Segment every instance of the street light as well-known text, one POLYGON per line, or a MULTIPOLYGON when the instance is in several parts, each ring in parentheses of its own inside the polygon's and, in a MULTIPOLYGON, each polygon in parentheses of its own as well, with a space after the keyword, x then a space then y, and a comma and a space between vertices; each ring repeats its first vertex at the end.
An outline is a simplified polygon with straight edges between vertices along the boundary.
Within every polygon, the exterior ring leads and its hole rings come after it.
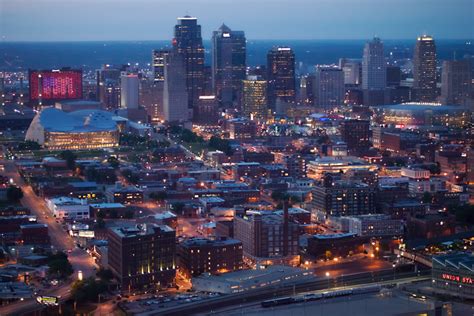
POLYGON ((392 263, 393 271, 393 278, 395 281, 395 275, 396 269, 395 271, 396 266, 395 262, 393 265, 392 263))
POLYGON ((330 278, 330 274, 331 273, 327 272, 325 274, 327 278, 328 284, 328 286, 327 286, 329 290, 330 286, 330 281, 329 276, 330 278))

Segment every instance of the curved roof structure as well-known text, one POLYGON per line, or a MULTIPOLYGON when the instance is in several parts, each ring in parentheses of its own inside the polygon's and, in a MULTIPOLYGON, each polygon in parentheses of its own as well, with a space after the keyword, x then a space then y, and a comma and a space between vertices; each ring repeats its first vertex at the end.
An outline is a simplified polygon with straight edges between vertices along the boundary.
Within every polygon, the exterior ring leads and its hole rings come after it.
POLYGON ((39 124, 43 127, 45 131, 52 132, 91 132, 117 130, 116 122, 113 119, 113 114, 109 112, 100 110, 83 110, 67 113, 55 108, 46 108, 39 112, 33 121, 34 123, 37 119, 39 124))
POLYGON ((62 149, 101 148, 109 147, 118 145, 118 128, 116 118, 112 113, 101 110, 82 110, 71 112, 65 112, 56 108, 50 107, 42 110, 34 117, 27 131, 25 139, 37 142, 50 148, 62 149))

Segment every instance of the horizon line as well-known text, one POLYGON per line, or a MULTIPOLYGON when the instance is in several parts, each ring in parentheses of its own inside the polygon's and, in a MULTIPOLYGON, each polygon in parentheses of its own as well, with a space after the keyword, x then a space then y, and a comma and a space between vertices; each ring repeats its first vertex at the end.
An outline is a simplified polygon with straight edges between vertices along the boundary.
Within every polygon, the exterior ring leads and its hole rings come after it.
MULTIPOLYGON (((5 39, 0 42, 3 43, 70 43, 93 42, 146 42, 169 41, 171 44, 172 39, 144 39, 140 40, 134 39, 119 39, 97 40, 12 40, 10 41, 5 39)), ((256 38, 254 39, 247 39, 247 42, 252 41, 319 41, 323 40, 334 41, 367 41, 372 38, 313 38, 303 39, 299 38, 295 39, 281 38, 282 39, 277 38, 273 39, 269 38, 256 38)), ((448 40, 461 41, 470 41, 474 40, 474 38, 435 38, 435 41, 439 40, 444 41, 448 40)), ((416 38, 381 38, 382 41, 386 40, 391 41, 406 41, 411 40, 416 41, 416 38)), ((209 41, 212 39, 203 39, 203 41, 209 41)))

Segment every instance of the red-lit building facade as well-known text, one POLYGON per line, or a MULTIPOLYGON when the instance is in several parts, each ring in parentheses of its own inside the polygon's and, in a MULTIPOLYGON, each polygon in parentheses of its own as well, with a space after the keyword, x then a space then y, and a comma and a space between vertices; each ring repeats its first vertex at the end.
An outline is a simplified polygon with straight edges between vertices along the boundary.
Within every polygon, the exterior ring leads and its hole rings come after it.
POLYGON ((32 106, 50 105, 57 101, 72 99, 80 99, 83 97, 82 70, 78 69, 63 68, 58 70, 29 70, 29 88, 30 102, 32 106))

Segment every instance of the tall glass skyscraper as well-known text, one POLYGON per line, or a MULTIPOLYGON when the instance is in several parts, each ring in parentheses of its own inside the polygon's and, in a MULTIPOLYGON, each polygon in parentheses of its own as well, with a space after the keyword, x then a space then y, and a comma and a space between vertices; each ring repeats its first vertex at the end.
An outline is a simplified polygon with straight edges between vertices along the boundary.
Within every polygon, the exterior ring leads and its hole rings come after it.
POLYGON ((224 107, 231 106, 236 100, 242 88, 242 81, 246 76, 246 39, 243 31, 233 31, 224 24, 218 30, 213 32, 212 41, 212 82, 213 90, 224 107))
POLYGON ((384 47, 382 41, 377 37, 372 40, 366 43, 364 48, 362 64, 362 88, 366 90, 381 90, 385 89, 386 85, 386 65, 384 55, 384 47))
POLYGON ((261 119, 265 119, 267 115, 267 81, 257 76, 248 76, 247 80, 243 80, 243 90, 242 105, 243 111, 245 116, 253 118, 261 119))
POLYGON ((291 48, 287 47, 275 47, 267 53, 267 69, 268 91, 268 101, 269 107, 273 110, 275 109, 276 101, 278 98, 285 102, 294 102, 296 94, 295 71, 295 55, 291 48))
POLYGON ((436 83, 437 81, 436 76, 436 47, 434 39, 430 36, 424 35, 417 38, 414 54, 413 63, 413 76, 414 80, 413 85, 415 100, 422 102, 431 102, 435 101, 437 96, 436 83))
POLYGON ((202 94, 204 78, 204 48, 202 43, 201 30, 201 26, 197 24, 197 18, 188 16, 178 17, 178 23, 175 27, 174 33, 173 46, 178 54, 182 54, 183 56, 186 72, 186 83, 188 94, 188 107, 193 108, 197 105, 199 98, 202 94))

